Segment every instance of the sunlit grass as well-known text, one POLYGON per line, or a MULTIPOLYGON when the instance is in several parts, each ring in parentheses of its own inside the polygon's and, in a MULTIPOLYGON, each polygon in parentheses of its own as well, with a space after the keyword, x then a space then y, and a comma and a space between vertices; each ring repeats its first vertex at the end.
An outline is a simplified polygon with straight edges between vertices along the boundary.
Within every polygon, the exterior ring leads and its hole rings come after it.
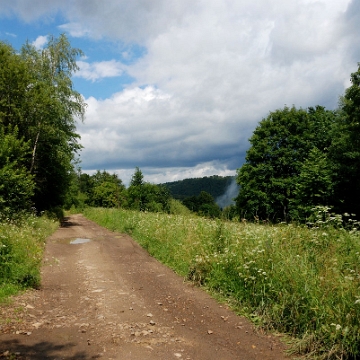
POLYGON ((155 257, 186 278, 206 287, 228 301, 238 312, 247 316, 261 326, 291 335, 294 339, 292 346, 293 352, 325 359, 355 358, 360 355, 360 274, 360 236, 358 231, 352 232, 330 228, 320 229, 284 224, 275 226, 233 222, 213 221, 197 217, 135 212, 122 210, 86 209, 84 213, 87 217, 112 230, 128 233, 155 257))
POLYGON ((11 295, 15 294, 20 290, 29 287, 38 287, 40 283, 40 269, 46 237, 54 231, 59 224, 55 221, 42 217, 27 216, 14 222, 9 221, 0 223, 0 302, 4 301, 11 295))

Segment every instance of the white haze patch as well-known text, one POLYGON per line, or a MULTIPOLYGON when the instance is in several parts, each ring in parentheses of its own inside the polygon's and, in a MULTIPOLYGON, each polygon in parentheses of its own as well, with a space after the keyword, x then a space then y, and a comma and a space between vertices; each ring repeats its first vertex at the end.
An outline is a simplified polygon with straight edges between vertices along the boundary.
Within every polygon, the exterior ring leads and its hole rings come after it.
POLYGON ((236 204, 235 203, 234 198, 236 198, 238 194, 239 190, 239 187, 237 183, 235 177, 227 188, 224 194, 216 198, 215 202, 219 205, 220 208, 224 208, 228 206, 236 204))

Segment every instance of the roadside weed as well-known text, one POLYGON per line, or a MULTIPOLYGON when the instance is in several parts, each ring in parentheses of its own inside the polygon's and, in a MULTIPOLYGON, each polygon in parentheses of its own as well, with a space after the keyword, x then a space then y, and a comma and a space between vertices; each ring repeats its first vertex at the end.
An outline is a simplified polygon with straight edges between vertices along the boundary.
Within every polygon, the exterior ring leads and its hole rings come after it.
POLYGON ((5 301, 7 297, 27 287, 37 287, 40 283, 40 267, 42 259, 45 238, 53 232, 57 228, 57 223, 44 217, 38 218, 34 216, 27 216, 14 222, 8 221, 0 223, 0 302, 5 301))

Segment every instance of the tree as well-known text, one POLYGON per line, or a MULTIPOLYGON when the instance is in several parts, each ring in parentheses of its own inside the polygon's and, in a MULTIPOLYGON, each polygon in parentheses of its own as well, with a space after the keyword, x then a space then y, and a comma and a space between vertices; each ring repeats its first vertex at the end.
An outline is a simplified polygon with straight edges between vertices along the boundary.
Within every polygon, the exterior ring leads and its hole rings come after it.
POLYGON ((303 220, 310 217, 313 213, 313 207, 320 205, 327 205, 332 204, 333 200, 334 186, 334 178, 332 165, 328 158, 327 154, 314 147, 310 152, 307 158, 300 167, 299 171, 300 171, 295 184, 294 197, 290 199, 291 219, 303 220))
POLYGON ((134 174, 133 174, 131 179, 130 186, 142 186, 144 183, 143 179, 144 177, 141 170, 140 171, 139 167, 136 167, 135 170, 134 174))
POLYGON ((23 116, 22 107, 26 99, 26 90, 29 79, 26 65, 9 45, 0 42, 0 216, 7 217, 14 217, 23 210, 29 210, 32 205, 32 197, 34 193, 34 182, 33 177, 27 170, 27 161, 30 155, 30 149, 28 141, 21 135, 17 125, 21 120, 23 116))
POLYGON ((91 206, 111 208, 112 207, 119 207, 123 206, 126 202, 125 197, 125 187, 122 182, 116 174, 112 174, 112 175, 105 171, 101 172, 98 170, 92 177, 92 187, 90 192, 89 203, 91 206))
POLYGON ((190 210, 197 213, 198 215, 203 216, 214 218, 220 217, 221 211, 219 206, 215 202, 213 196, 205 191, 201 191, 198 196, 192 196, 187 198, 183 200, 183 204, 190 210))
POLYGON ((127 189, 127 193, 128 207, 132 209, 140 211, 161 212, 168 212, 170 208, 170 201, 171 197, 168 189, 164 186, 153 184, 148 183, 143 180, 143 175, 140 169, 136 166, 133 176, 132 176, 129 188, 127 189))
POLYGON ((0 125, 0 217, 13 217, 25 210, 30 210, 32 203, 31 199, 33 194, 34 187, 33 176, 26 170, 25 163, 26 156, 29 152, 29 145, 21 139, 18 139, 18 132, 16 128, 5 135, 4 128, 0 125))
POLYGON ((15 50, 8 45, 0 42, 0 124, 2 125, 5 132, 9 129, 13 129, 18 124, 18 133, 21 138, 23 135, 19 128, 19 124, 24 121, 24 113, 23 108, 26 101, 27 88, 30 81, 30 77, 26 63, 16 54, 15 50))
POLYGON ((57 38, 50 36, 47 44, 43 50, 38 50, 28 43, 23 46, 19 57, 27 66, 27 70, 30 78, 27 87, 26 98, 21 108, 22 116, 18 119, 19 134, 30 142, 32 150, 31 157, 28 165, 30 173, 34 175, 36 185, 34 199, 36 206, 39 210, 62 205, 71 182, 72 163, 75 155, 82 147, 78 142, 79 136, 76 132, 76 118, 83 120, 86 105, 80 94, 73 89, 71 77, 77 69, 76 58, 83 53, 78 49, 72 48, 65 34, 57 38))
POLYGON ((323 107, 318 106, 307 110, 286 107, 270 113, 268 117, 262 120, 250 140, 251 146, 246 155, 246 162, 237 172, 237 181, 240 186, 240 190, 237 200, 237 207, 241 216, 245 218, 253 218, 268 219, 272 221, 282 220, 286 221, 291 220, 291 214, 298 201, 303 201, 298 197, 306 192, 305 186, 312 186, 299 179, 301 171, 305 177, 303 164, 309 156, 312 149, 316 149, 324 155, 331 143, 330 130, 335 121, 335 113, 324 109, 323 107), (301 191, 296 189, 299 183, 304 187, 301 191))
POLYGON ((8 45, 0 43, 0 126, 6 135, 16 128, 16 134, 17 138, 27 144, 26 154, 22 154, 22 162, 35 184, 35 188, 29 187, 33 193, 32 201, 38 210, 43 210, 63 205, 72 180, 73 165, 76 152, 80 150, 79 136, 76 132, 76 119, 84 120, 85 104, 80 94, 73 90, 71 76, 77 70, 76 57, 82 54, 80 50, 72 48, 65 35, 61 35, 59 38, 49 37, 49 41, 43 50, 38 50, 27 42, 18 53, 8 45))
POLYGON ((127 190, 128 206, 132 209, 140 211, 145 211, 145 201, 146 203, 145 197, 144 186, 143 175, 141 171, 138 167, 136 167, 131 179, 129 188, 127 190))

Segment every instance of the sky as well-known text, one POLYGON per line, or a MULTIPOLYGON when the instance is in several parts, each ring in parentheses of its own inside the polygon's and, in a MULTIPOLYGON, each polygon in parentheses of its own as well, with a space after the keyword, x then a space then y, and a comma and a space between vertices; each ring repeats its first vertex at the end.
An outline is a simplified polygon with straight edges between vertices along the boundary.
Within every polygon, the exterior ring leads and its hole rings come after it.
POLYGON ((85 55, 78 59, 79 70, 73 77, 74 89, 83 95, 88 106, 84 123, 78 123, 77 129, 84 147, 80 155, 82 171, 91 174, 98 169, 118 174, 126 185, 137 167, 143 172, 145 181, 161 183, 189 178, 216 175, 234 175, 244 162, 249 144, 248 140, 259 123, 270 112, 285 106, 307 107, 321 105, 329 109, 336 109, 340 97, 349 85, 350 74, 357 70, 360 59, 360 0, 102 0, 0 0, 0 40, 9 43, 17 50, 28 40, 41 50, 50 34, 56 36, 65 32, 73 47, 82 49, 85 55))

